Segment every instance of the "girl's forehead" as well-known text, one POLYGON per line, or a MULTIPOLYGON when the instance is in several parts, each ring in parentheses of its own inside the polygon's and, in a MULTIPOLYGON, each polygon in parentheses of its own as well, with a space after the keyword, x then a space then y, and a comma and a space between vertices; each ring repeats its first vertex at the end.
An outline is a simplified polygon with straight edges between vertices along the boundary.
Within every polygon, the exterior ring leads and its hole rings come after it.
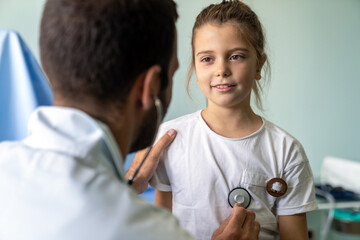
POLYGON ((217 21, 210 21, 205 23, 196 29, 201 29, 205 27, 209 27, 210 26, 216 28, 231 28, 236 31, 241 31, 239 30, 243 27, 242 26, 241 24, 234 21, 219 22, 217 21))
POLYGON ((211 22, 205 24, 198 28, 194 32, 194 37, 193 41, 194 45, 194 50, 205 45, 208 46, 215 46, 216 44, 233 45, 241 45, 244 47, 251 47, 245 35, 241 25, 237 23, 229 22, 223 23, 211 22))

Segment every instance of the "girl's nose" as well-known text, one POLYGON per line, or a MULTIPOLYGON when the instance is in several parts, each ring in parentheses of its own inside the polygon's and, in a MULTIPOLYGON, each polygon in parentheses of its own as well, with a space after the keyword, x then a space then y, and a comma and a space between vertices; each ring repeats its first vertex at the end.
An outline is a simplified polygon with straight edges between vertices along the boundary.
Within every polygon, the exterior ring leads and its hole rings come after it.
POLYGON ((227 77, 231 75, 231 72, 227 65, 225 61, 221 60, 217 62, 217 64, 216 73, 215 73, 217 77, 227 77))

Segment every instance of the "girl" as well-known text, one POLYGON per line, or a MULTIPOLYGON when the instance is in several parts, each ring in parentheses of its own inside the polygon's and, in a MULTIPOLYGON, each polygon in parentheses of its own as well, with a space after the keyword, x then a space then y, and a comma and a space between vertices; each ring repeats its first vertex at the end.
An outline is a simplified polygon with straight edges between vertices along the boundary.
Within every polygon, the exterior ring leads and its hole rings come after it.
POLYGON ((188 230, 198 239, 210 239, 212 233, 225 219, 230 213, 235 200, 256 213, 256 220, 261 223, 260 239, 275 239, 275 236, 280 235, 281 240, 307 239, 306 212, 316 209, 312 172, 303 148, 299 142, 286 132, 270 122, 254 113, 249 102, 252 90, 260 106, 260 89, 261 68, 267 60, 264 50, 264 38, 261 25, 255 13, 245 4, 237 0, 233 0, 210 5, 199 14, 193 27, 192 46, 192 66, 196 71, 198 85, 207 99, 207 107, 201 111, 181 117, 163 124, 159 133, 160 137, 167 129, 174 128, 178 132, 176 138, 168 150, 164 153, 156 173, 152 180, 152 186, 156 188, 155 205, 168 208, 178 217, 181 225, 188 230), (238 188, 243 195, 230 196, 229 192, 238 188))

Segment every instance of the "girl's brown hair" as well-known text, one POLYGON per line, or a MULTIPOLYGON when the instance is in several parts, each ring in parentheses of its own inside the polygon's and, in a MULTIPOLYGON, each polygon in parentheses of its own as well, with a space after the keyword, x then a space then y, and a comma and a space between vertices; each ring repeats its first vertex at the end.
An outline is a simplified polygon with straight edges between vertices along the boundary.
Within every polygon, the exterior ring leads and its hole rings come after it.
MULTIPOLYGON (((265 39, 261 24, 256 14, 244 3, 238 0, 225 0, 221 3, 217 4, 212 4, 201 11, 197 17, 192 32, 192 38, 191 42, 192 48, 192 58, 190 67, 188 73, 186 86, 189 96, 189 85, 191 77, 195 68, 194 61, 194 37, 197 29, 208 23, 223 24, 229 22, 231 22, 239 26, 239 29, 250 46, 251 46, 255 49, 256 53, 258 67, 260 70, 266 60, 268 71, 269 69, 269 65, 264 51, 265 39)), ((262 87, 257 80, 253 86, 253 91, 255 95, 257 107, 262 111, 262 105, 260 93, 262 91, 262 87)))

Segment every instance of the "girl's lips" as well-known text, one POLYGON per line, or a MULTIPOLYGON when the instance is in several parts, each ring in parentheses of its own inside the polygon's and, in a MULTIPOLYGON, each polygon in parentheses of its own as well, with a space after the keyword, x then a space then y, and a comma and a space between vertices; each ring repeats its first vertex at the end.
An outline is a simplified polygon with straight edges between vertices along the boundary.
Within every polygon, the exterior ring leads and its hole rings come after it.
POLYGON ((220 84, 218 85, 212 86, 212 88, 219 92, 227 92, 231 90, 236 86, 232 84, 220 84))

